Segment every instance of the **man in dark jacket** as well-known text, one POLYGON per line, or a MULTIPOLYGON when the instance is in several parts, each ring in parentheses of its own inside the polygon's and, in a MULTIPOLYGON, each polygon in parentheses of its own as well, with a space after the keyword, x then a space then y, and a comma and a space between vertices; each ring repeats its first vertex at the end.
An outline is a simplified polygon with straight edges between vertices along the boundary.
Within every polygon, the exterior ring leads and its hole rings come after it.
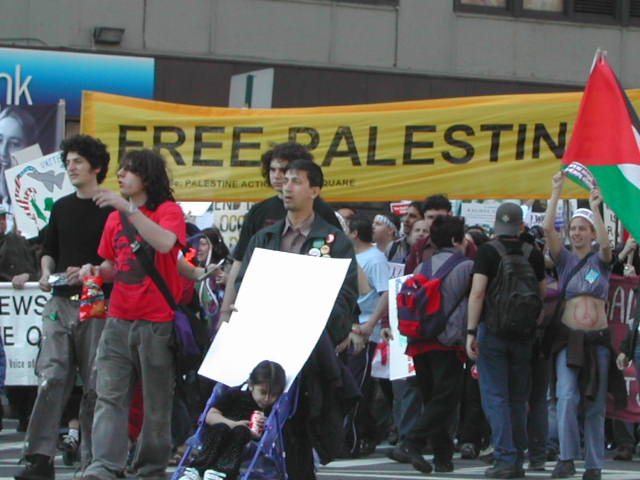
MULTIPOLYGON (((261 248, 308 255, 352 259, 349 268, 326 325, 326 329, 334 346, 353 340, 359 340, 351 330, 358 293, 356 263, 352 244, 344 232, 330 224, 314 212, 314 201, 318 196, 323 183, 323 175, 319 166, 308 160, 295 160, 287 167, 283 189, 283 201, 287 214, 285 219, 258 232, 251 240, 242 261, 242 266, 237 279, 237 287, 241 283, 255 248, 261 248)), ((315 422, 326 422, 326 418, 314 414, 308 393, 309 385, 314 384, 321 374, 307 362, 298 378, 301 389, 297 411, 284 427, 284 438, 288 476, 293 479, 315 479, 312 448, 322 452, 329 444, 342 445, 339 438, 331 439, 324 435, 320 438, 313 435, 315 422)), ((325 464, 332 459, 330 455, 320 460, 325 464)))

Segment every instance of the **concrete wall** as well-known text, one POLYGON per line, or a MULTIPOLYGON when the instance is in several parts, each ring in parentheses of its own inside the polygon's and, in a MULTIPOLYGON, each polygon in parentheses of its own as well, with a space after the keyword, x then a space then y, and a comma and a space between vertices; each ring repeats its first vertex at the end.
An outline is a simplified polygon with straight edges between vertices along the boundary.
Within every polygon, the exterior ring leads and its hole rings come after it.
POLYGON ((512 18, 454 12, 452 0, 399 0, 399 8, 340 3, 324 0, 2 0, 3 14, 0 18, 0 44, 61 47, 151 55, 163 55, 259 63, 274 63, 478 79, 574 85, 584 84, 596 47, 608 49, 609 58, 626 88, 640 88, 640 56, 636 55, 634 47, 640 44, 640 28, 512 18), (126 28, 122 44, 115 47, 94 46, 90 35, 96 25, 126 28), (29 37, 33 40, 10 40, 29 37))

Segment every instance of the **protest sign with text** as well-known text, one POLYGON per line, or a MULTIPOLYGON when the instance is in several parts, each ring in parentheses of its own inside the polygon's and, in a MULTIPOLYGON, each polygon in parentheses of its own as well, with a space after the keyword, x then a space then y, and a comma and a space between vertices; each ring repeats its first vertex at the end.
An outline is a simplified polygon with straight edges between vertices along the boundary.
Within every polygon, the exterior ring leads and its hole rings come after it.
POLYGON ((37 385, 37 379, 35 373, 35 364, 42 335, 42 310, 50 295, 41 291, 36 282, 28 282, 23 290, 15 290, 9 282, 0 282, 0 332, 4 346, 7 363, 6 385, 37 385))
MULTIPOLYGON (((454 199, 548 198, 549 180, 558 169, 572 130, 580 99, 580 93, 534 94, 472 97, 348 106, 275 109, 239 109, 193 106, 151 101, 93 92, 84 92, 81 132, 102 138, 117 161, 128 148, 154 148, 166 157, 173 174, 175 190, 178 200, 251 201, 262 200, 272 192, 260 174, 260 156, 275 143, 296 141, 308 147, 326 175, 322 196, 331 201, 369 201, 422 200, 428 191, 444 192, 454 199)), ((575 185, 566 185, 566 198, 586 198, 586 193, 575 185)), ((640 90, 628 91, 631 101, 640 101, 640 90)), ((116 180, 112 172, 106 186, 113 188, 116 180)))

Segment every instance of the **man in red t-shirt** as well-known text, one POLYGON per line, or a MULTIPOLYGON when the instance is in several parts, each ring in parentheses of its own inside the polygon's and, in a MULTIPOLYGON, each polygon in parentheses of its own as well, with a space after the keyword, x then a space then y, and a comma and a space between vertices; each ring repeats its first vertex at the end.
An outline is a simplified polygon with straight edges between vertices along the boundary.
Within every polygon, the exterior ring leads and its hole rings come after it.
POLYGON ((118 176, 121 194, 101 189, 93 198, 99 207, 112 207, 116 210, 108 217, 98 251, 105 261, 99 266, 84 265, 81 275, 98 274, 114 282, 109 309, 109 315, 97 353, 96 367, 99 372, 97 387, 97 398, 92 435, 101 440, 93 444, 93 461, 84 471, 85 479, 111 480, 125 470, 127 455, 127 422, 130 400, 135 383, 142 382, 144 420, 131 467, 139 477, 163 478, 171 450, 171 411, 175 379, 174 355, 171 348, 174 312, 154 282, 146 273, 132 249, 122 222, 124 216, 135 230, 137 242, 147 246, 155 258, 155 265, 175 299, 180 295, 181 287, 177 266, 180 245, 186 244, 186 227, 183 212, 174 200, 163 157, 149 150, 129 151, 124 158, 118 176))

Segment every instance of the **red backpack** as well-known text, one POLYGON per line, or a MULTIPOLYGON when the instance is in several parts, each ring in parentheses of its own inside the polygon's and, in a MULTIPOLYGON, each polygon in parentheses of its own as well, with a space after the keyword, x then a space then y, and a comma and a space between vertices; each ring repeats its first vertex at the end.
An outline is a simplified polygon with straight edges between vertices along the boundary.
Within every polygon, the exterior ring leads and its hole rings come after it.
POLYGON ((424 263, 421 272, 406 280, 403 284, 397 296, 398 318, 398 325, 400 333, 405 336, 411 341, 428 340, 434 339, 445 330, 451 312, 445 312, 442 307, 441 284, 449 273, 460 263, 467 259, 463 253, 457 252, 449 256, 436 272, 432 274, 432 263, 431 259, 424 263))

